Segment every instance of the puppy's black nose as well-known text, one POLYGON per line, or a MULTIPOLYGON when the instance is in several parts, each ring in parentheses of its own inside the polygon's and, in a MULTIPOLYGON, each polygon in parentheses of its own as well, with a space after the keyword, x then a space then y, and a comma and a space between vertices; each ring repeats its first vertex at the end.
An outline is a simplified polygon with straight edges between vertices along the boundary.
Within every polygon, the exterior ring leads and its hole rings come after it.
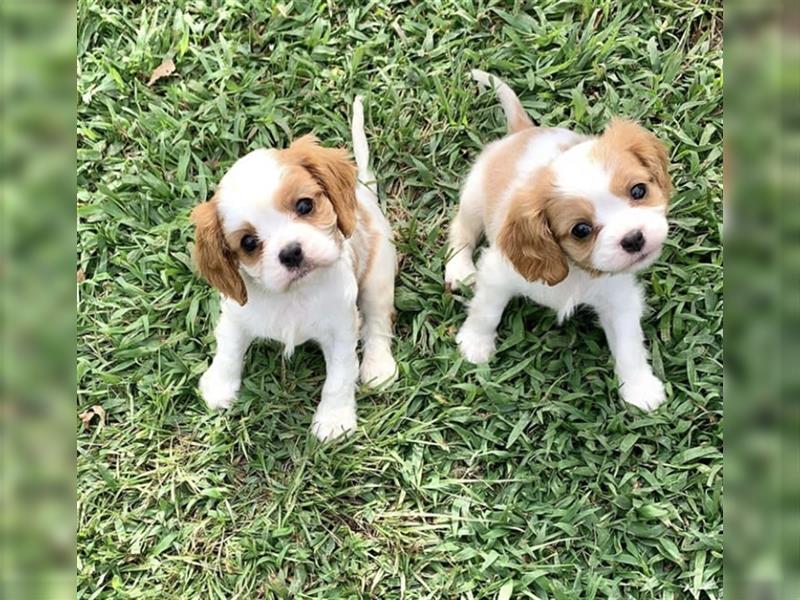
POLYGON ((278 257, 281 264, 288 268, 296 268, 303 262, 303 253, 301 245, 296 242, 291 242, 280 250, 278 257))
POLYGON ((643 247, 645 243, 645 239, 643 234, 639 229, 626 234, 621 241, 622 248, 627 252, 632 254, 640 251, 643 247))

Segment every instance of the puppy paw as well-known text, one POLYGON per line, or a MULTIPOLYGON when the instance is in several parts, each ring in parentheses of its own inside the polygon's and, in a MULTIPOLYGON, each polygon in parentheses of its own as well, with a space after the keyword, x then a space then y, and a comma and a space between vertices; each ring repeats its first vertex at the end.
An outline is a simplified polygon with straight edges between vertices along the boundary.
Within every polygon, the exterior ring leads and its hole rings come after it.
POLYGON ((491 357, 495 349, 494 338, 494 334, 488 335, 476 332, 463 326, 456 338, 461 353, 466 360, 474 364, 480 364, 487 363, 491 357))
POLYGON ((455 289, 459 284, 464 285, 470 285, 474 280, 476 269, 474 264, 471 260, 459 257, 455 257, 448 262, 445 268, 445 284, 448 289, 455 289))
POLYGON ((202 396, 208 407, 213 410, 222 410, 230 408, 237 395, 240 385, 240 380, 223 376, 212 367, 204 373, 199 382, 199 388, 202 396))
POLYGON ((663 383, 651 373, 647 373, 638 377, 624 381, 619 389, 623 400, 627 403, 635 406, 645 411, 651 411, 656 409, 666 398, 663 383))
POLYGON ((373 388, 377 388, 389 384, 397 378, 398 371, 396 363, 390 352, 372 352, 365 353, 360 368, 360 375, 362 383, 367 386, 373 388))
POLYGON ((321 441, 325 441, 330 440, 351 432, 356 429, 357 421, 355 407, 338 407, 336 408, 319 408, 315 414, 312 423, 312 431, 317 438, 321 441))

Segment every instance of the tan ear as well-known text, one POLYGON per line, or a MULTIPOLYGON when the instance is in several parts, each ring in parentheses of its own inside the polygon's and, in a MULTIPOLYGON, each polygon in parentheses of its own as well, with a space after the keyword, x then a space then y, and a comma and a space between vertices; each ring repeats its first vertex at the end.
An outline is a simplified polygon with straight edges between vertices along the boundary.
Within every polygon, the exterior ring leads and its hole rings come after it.
POLYGON ((226 242, 218 212, 216 198, 197 206, 192 210, 190 218, 195 227, 195 260, 201 274, 215 287, 226 296, 231 298, 241 305, 247 303, 247 290, 238 269, 238 259, 226 242))
POLYGON ((497 238, 497 245, 519 273, 529 281, 543 281, 552 286, 564 280, 569 270, 565 255, 555 238, 549 226, 545 210, 546 199, 542 189, 518 191, 511 200, 508 213, 497 238))
POLYGON ((300 164, 317 180, 324 190, 336 213, 338 227, 345 237, 350 237, 356 226, 356 210, 357 206, 356 193, 356 168, 347 151, 343 149, 325 148, 319 145, 316 137, 310 134, 300 138, 292 143, 289 149, 297 158, 300 164))
POLYGON ((669 166, 669 159, 665 147, 656 136, 633 121, 614 117, 610 122, 603 136, 616 146, 627 149, 648 169, 654 180, 664 191, 668 196, 672 189, 671 181, 668 170, 669 166))

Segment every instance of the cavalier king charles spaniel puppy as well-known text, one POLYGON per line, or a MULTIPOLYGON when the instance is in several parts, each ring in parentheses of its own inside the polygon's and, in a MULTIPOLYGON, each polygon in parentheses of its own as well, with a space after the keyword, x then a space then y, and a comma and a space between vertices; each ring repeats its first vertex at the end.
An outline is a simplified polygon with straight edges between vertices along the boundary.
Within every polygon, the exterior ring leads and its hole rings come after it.
POLYGON ((391 352, 391 338, 396 257, 389 224, 379 209, 375 180, 368 167, 368 146, 364 132, 362 100, 357 97, 353 106, 352 131, 355 165, 345 150, 322 147, 311 134, 298 139, 285 149, 257 149, 237 161, 223 177, 213 198, 193 209, 191 219, 196 228, 195 257, 200 273, 221 292, 221 312, 215 332, 217 347, 213 361, 198 385, 206 404, 213 409, 229 408, 239 391, 245 354, 251 342, 259 338, 281 341, 289 357, 296 345, 312 339, 321 347, 326 365, 326 378, 312 423, 312 431, 321 440, 333 438, 356 428, 355 388, 360 369, 356 349, 360 331, 363 356, 360 367, 361 382, 371 385, 385 384, 396 376, 396 365, 391 352))
POLYGON ((623 401, 645 410, 653 410, 666 399, 663 385, 650 368, 640 323, 644 307, 643 292, 634 275, 655 262, 669 230, 666 215, 671 188, 666 150, 654 135, 629 120, 613 119, 600 137, 583 136, 567 129, 536 127, 507 83, 476 69, 471 74, 480 85, 494 88, 507 119, 508 136, 485 146, 464 183, 458 212, 451 226, 445 280, 449 287, 474 280, 476 289, 457 339, 462 355, 472 363, 486 363, 495 349, 495 334, 505 307, 512 297, 523 296, 556 311, 559 323, 569 317, 581 303, 590 306, 598 315, 612 352, 623 401), (472 255, 482 232, 489 244, 475 267, 472 255))

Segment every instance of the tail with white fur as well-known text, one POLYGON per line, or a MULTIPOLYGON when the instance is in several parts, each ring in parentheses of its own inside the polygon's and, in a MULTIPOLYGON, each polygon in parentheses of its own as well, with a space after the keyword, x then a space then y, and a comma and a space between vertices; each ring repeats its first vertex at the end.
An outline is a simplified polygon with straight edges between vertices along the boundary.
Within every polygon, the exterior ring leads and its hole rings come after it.
POLYGON ((362 98, 360 95, 355 98, 353 105, 352 123, 351 128, 352 135, 353 151, 357 167, 358 179, 377 196, 377 186, 374 175, 369 168, 369 149, 364 129, 364 122, 362 98))
POLYGON ((507 120, 508 133, 514 133, 534 126, 533 122, 525 112, 517 96, 507 84, 495 76, 483 71, 474 68, 471 72, 472 77, 483 87, 491 87, 495 91, 503 109, 507 120))

